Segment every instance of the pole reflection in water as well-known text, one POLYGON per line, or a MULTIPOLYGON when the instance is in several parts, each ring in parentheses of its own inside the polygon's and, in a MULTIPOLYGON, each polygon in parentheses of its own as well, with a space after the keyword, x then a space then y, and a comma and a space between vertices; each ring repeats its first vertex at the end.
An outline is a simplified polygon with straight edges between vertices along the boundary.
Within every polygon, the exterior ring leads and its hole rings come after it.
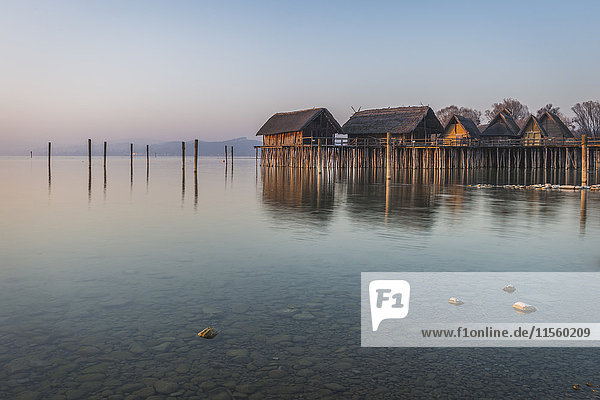
POLYGON ((104 163, 103 172, 103 199, 106 200, 107 186, 107 175, 106 166, 104 163))
POLYGON ((385 205, 385 223, 387 226, 388 221, 390 200, 390 193, 391 179, 386 179, 386 186, 385 205))
POLYGON ((185 168, 182 168, 182 173, 181 192, 181 205, 183 208, 185 196, 185 168))
POLYGON ((580 234, 585 234, 586 221, 587 207, 587 191, 585 190, 581 190, 580 196, 580 234))
POLYGON ((194 210, 197 210, 198 202, 198 180, 197 173, 195 170, 194 175, 194 210))
POLYGON ((91 162, 88 169, 88 204, 91 203, 92 182, 92 173, 91 162))

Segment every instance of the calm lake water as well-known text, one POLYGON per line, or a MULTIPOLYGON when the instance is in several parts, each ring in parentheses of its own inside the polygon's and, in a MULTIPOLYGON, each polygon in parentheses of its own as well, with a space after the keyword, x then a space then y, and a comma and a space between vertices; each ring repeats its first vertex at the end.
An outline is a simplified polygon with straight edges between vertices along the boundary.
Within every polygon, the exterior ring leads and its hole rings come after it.
POLYGON ((600 193, 468 188, 468 183, 573 183, 577 178, 572 171, 542 175, 502 171, 458 173, 398 173, 387 187, 381 171, 326 171, 321 177, 309 170, 260 169, 253 159, 236 159, 233 171, 218 158, 201 158, 196 180, 190 158, 182 180, 180 158, 152 158, 148 175, 143 157, 136 160, 132 179, 128 158, 109 157, 105 180, 101 159, 95 157, 90 180, 86 158, 54 158, 50 181, 45 158, 0 158, 1 205, 0 328, 0 398, 12 399, 263 398, 523 398, 594 397, 585 383, 600 384, 600 349, 500 348, 444 349, 360 348, 360 273, 368 271, 600 271, 600 193), (210 325, 221 332, 214 340, 201 339, 195 334, 210 325), (576 382, 585 387, 580 393, 570 389, 576 382))

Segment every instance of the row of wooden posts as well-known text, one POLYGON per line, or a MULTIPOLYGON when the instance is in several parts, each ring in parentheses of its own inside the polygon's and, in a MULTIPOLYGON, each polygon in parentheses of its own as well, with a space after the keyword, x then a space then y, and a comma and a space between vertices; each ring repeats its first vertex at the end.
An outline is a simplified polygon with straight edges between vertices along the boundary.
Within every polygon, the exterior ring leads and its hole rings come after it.
MULTIPOLYGON (((194 143, 194 173, 197 173, 199 141, 195 138, 194 143)), ((91 170, 92 164, 92 140, 88 138, 88 165, 91 170)), ((48 170, 50 175, 51 167, 52 143, 48 141, 48 151, 47 155, 48 161, 48 170)), ((183 140, 181 144, 182 170, 185 171, 185 143, 183 140)), ((103 165, 106 170, 107 152, 107 142, 103 141, 103 165)), ((133 171, 134 151, 134 144, 130 143, 130 165, 131 171, 133 171)), ((146 145, 146 166, 149 167, 149 145, 146 145)), ((225 161, 227 166, 228 160, 228 147, 226 144, 224 148, 225 161)), ((234 146, 230 146, 231 162, 233 166, 234 154, 234 146)), ((30 151, 31 157, 33 157, 33 153, 30 151)))
POLYGON ((580 147, 555 145, 551 146, 525 146, 493 147, 458 146, 393 146, 389 133, 383 146, 348 146, 328 145, 322 146, 319 139, 316 146, 283 146, 277 147, 265 146, 261 147, 261 165, 266 166, 306 167, 316 168, 320 174, 323 166, 334 168, 385 168, 387 180, 391 179, 392 171, 396 169, 434 169, 521 168, 576 169, 581 165, 581 185, 588 186, 588 170, 590 166, 596 171, 600 171, 600 147, 594 146, 590 152, 587 144, 586 135, 582 136, 580 147))

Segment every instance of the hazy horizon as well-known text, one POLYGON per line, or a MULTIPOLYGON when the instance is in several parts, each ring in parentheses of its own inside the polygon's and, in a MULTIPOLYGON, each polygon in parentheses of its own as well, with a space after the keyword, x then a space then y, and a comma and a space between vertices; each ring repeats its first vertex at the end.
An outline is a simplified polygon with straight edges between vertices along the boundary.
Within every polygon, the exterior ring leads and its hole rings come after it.
POLYGON ((569 117, 574 103, 598 99, 599 83, 595 67, 599 60, 600 29, 595 22, 600 4, 589 0, 575 3, 531 1, 526 4, 515 1, 493 4, 433 1, 419 4, 344 2, 227 2, 223 3, 142 1, 36 2, 4 2, 0 23, 3 62, 0 67, 0 147, 35 146, 50 141, 67 144, 79 143, 89 137, 96 141, 125 141, 134 138, 162 141, 198 139, 214 142, 240 137, 252 138, 263 123, 275 112, 325 106, 343 124, 352 113, 351 107, 362 109, 406 105, 428 104, 435 110, 453 104, 484 110, 506 97, 513 97, 527 105, 532 113, 549 102, 560 107, 569 117))

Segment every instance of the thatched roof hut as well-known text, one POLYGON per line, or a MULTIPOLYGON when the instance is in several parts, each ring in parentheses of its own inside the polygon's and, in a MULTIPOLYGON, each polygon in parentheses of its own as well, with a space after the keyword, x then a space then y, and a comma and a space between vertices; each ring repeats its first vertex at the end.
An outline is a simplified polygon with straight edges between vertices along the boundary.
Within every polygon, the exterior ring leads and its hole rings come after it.
POLYGON ((443 134, 443 128, 440 122, 431 108, 427 106, 417 106, 415 107, 402 107, 379 109, 365 110, 354 113, 347 122, 343 125, 343 129, 349 138, 366 137, 382 138, 386 136, 388 132, 395 138, 418 139, 423 139, 443 134))
POLYGON ((282 145, 296 145, 317 143, 319 139, 323 139, 321 144, 332 143, 335 133, 339 134, 343 133, 342 128, 329 111, 325 108, 313 108, 315 109, 302 110, 290 112, 277 113, 270 117, 259 130, 256 135, 263 136, 263 144, 275 146, 282 145))
POLYGON ((519 133, 519 136, 523 138, 523 145, 536 145, 541 144, 541 138, 556 138, 561 139, 574 137, 571 132, 555 113, 545 112, 540 119, 532 115, 528 118, 519 133))
POLYGON ((476 124, 469 118, 464 117, 459 115, 453 115, 447 124, 444 130, 444 139, 479 139, 481 134, 476 124))
POLYGON ((548 137, 565 138, 573 138, 574 136, 572 132, 556 114, 549 112, 545 112, 539 119, 539 123, 544 129, 548 137))
POLYGON ((496 115, 490 122, 485 130, 481 133, 481 137, 487 139, 505 139, 518 138, 519 136, 520 128, 519 127, 512 117, 509 111, 505 109, 496 115))

